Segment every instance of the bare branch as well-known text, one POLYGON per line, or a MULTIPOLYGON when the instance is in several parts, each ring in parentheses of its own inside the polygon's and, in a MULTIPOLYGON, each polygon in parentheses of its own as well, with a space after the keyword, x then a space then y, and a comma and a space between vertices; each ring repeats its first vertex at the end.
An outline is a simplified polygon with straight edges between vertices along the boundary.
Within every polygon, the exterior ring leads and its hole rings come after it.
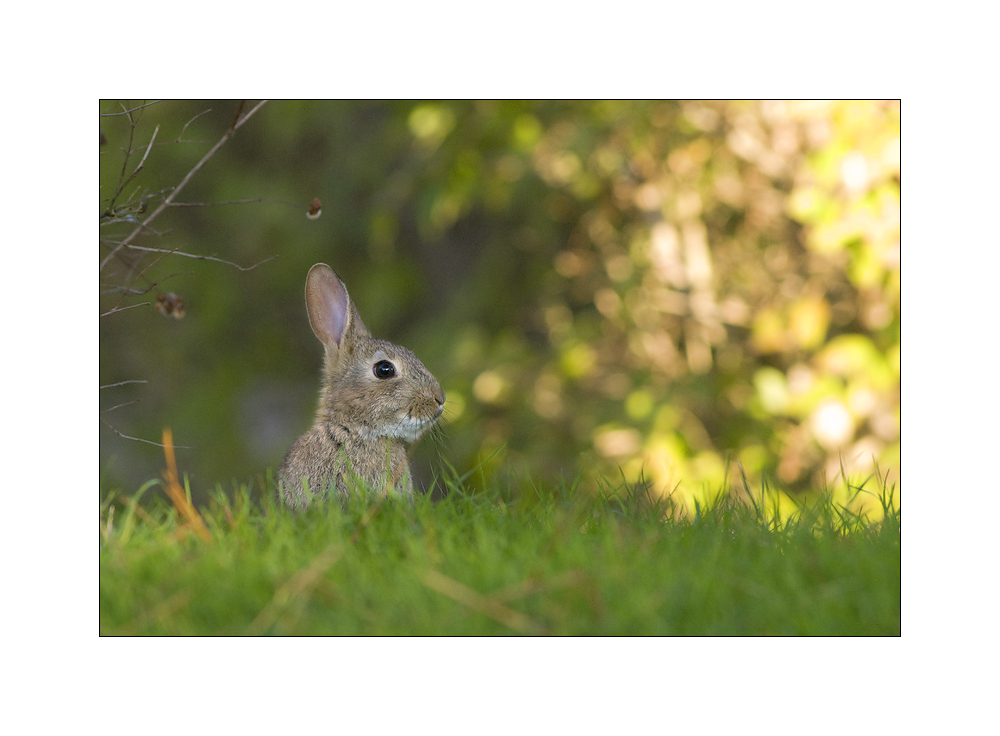
POLYGON ((139 296, 147 293, 151 290, 149 289, 128 288, 120 286, 117 286, 100 292, 99 295, 104 296, 117 293, 122 293, 139 296))
MULTIPOLYGON (((148 227, 141 223, 138 227, 148 230, 152 235, 161 236, 169 232, 169 229, 161 232, 151 227, 148 227)), ((106 246, 116 242, 110 238, 107 238, 102 241, 106 246)), ((135 216, 129 215, 131 219, 127 219, 127 221, 136 222, 135 216)), ((117 241, 119 246, 122 241, 117 241)))
POLYGON ((168 250, 148 247, 130 245, 129 249, 168 254, 173 254, 201 260, 210 260, 232 266, 241 271, 249 271, 269 261, 276 259, 277 255, 271 256, 251 266, 244 267, 232 262, 215 257, 188 253, 175 249, 168 250))
POLYGON ((143 156, 138 165, 130 177, 130 179, 136 176, 143 167, 145 161, 149 154, 159 130, 159 126, 158 123, 154 130, 149 143, 143 156))
POLYGON ((101 317, 107 316, 114 313, 119 312, 138 307, 144 306, 148 306, 150 302, 142 302, 140 303, 124 307, 115 306, 110 310, 104 313, 100 314, 101 317))
POLYGON ((246 100, 241 100, 238 108, 235 115, 233 123, 233 128, 238 127, 240 116, 246 104, 246 100))
POLYGON ((237 204, 258 203, 269 203, 285 205, 299 209, 303 207, 302 202, 293 202, 285 200, 262 198, 256 198, 252 199, 233 200, 214 202, 172 202, 170 207, 202 207, 237 204))
MULTIPOLYGON (((118 217, 113 219, 105 219, 99 223, 101 227, 122 223, 124 222, 133 223, 137 221, 136 215, 129 214, 122 217, 118 217)), ((101 218, 110 217, 106 212, 101 214, 101 218)))
MULTIPOLYGON (((121 192, 141 171, 148 156, 159 131, 159 125, 157 125, 146 148, 145 152, 139 163, 128 178, 120 181, 112 198, 108 210, 105 214, 112 217, 112 211, 114 204, 121 192)), ((129 158, 127 153, 126 160, 129 158)), ((124 166, 122 172, 124 175, 124 166)))
MULTIPOLYGON (((153 199, 159 198, 172 191, 173 187, 167 187, 151 193, 147 188, 141 195, 138 186, 123 204, 114 205, 114 200, 101 200, 109 202, 108 206, 101 212, 100 219, 101 226, 123 222, 139 223, 138 216, 145 213, 148 202, 153 199)), ((154 229, 148 228, 153 234, 158 234, 154 229)))
POLYGON ((126 384, 139 383, 144 384, 148 382, 147 380, 137 379, 131 379, 123 381, 117 383, 105 385, 98 388, 102 389, 121 386, 126 384))
MULTIPOLYGON (((133 277, 130 284, 123 289, 122 297, 115 306, 117 308, 128 294, 133 293, 147 293, 156 287, 160 282, 153 282, 143 291, 136 292, 132 287, 147 271, 168 255, 179 252, 181 246, 168 250, 158 249, 154 249, 138 246, 130 246, 129 250, 141 250, 158 252, 162 254, 147 265, 133 277)), ((162 279, 164 281, 178 274, 172 274, 162 279)), ((135 269, 130 265, 130 272, 135 269)), ((119 254, 118 258, 124 261, 119 254)))
POLYGON ((120 243, 118 247, 105 257, 101 264, 101 270, 121 248, 127 247, 138 234, 167 207, 171 204, 173 200, 207 161, 211 159, 220 148, 230 139, 237 129, 241 126, 265 104, 267 100, 263 100, 241 118, 237 119, 232 126, 222 137, 188 173, 174 189, 172 193, 150 214, 148 218, 120 243))
POLYGON ((191 118, 183 127, 177 138, 176 142, 180 143, 183 142, 193 142, 191 141, 185 141, 181 139, 187 127, 195 120, 199 117, 212 111, 210 107, 209 109, 205 110, 191 118))
POLYGON ((201 207, 225 205, 235 204, 258 203, 262 203, 268 201, 263 198, 255 198, 257 199, 234 200, 215 202, 192 202, 188 203, 184 202, 175 202, 171 203, 170 207, 201 207))
POLYGON ((106 409, 100 410, 99 414, 100 413, 105 413, 110 412, 119 408, 133 404, 138 403, 140 399, 136 399, 131 401, 119 404, 115 406, 106 409))
MULTIPOLYGON (((132 440, 149 444, 163 448, 165 445, 144 439, 125 435, 119 431, 108 422, 102 418, 101 421, 113 431, 121 437, 125 439, 132 440)), ((178 446, 174 445, 175 449, 194 449, 193 447, 183 446, 178 446)))
POLYGON ((133 112, 158 103, 163 100, 155 100, 155 101, 146 103, 142 105, 124 111, 120 113, 112 113, 100 114, 100 117, 112 117, 124 115, 129 115, 133 112))
POLYGON ((128 163, 133 151, 133 143, 135 131, 135 123, 129 111, 122 113, 127 116, 129 123, 129 137, 128 144, 124 153, 122 165, 122 169, 119 176, 119 182, 114 194, 110 201, 106 212, 109 213, 113 212, 116 198, 120 193, 124 185, 125 177, 128 163))

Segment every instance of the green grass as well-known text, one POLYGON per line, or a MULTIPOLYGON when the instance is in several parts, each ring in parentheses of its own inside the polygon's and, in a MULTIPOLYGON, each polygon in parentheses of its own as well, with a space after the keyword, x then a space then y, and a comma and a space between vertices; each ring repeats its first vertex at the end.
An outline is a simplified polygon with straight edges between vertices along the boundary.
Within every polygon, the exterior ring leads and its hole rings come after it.
POLYGON ((755 500, 729 493, 687 519, 670 507, 618 489, 595 499, 566 485, 472 494, 453 482, 444 500, 333 503, 298 515, 275 505, 267 494, 256 502, 245 487, 228 496, 217 489, 214 500, 200 512, 206 527, 199 529, 162 498, 107 498, 101 505, 100 582, 100 631, 102 635, 513 635, 900 635, 900 514, 884 487, 874 495, 881 503, 878 522, 822 497, 783 520, 765 490, 755 500))

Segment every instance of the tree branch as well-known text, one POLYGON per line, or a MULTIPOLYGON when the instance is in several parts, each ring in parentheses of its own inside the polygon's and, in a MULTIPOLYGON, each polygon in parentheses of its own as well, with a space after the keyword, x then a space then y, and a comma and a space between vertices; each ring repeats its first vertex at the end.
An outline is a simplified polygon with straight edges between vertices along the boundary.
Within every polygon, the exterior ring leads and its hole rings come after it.
POLYGON ((161 102, 161 100, 155 100, 125 111, 121 112, 100 114, 100 117, 113 117, 123 115, 129 115, 130 113, 161 102))
POLYGON ((150 152, 159 130, 159 125, 157 125, 154 130, 143 156, 139 163, 128 178, 120 182, 112 198, 106 213, 107 216, 113 216, 114 204, 124 188, 137 176, 142 169, 145 161, 150 152))
MULTIPOLYGON (((113 431, 121 437, 127 439, 142 442, 163 448, 165 445, 144 439, 125 435, 119 431, 108 422, 102 418, 101 421, 113 431)), ((183 446, 173 446, 177 449, 194 449, 193 447, 183 446)))
POLYGON ((188 173, 174 189, 172 193, 137 227, 101 262, 101 270, 122 248, 129 247, 132 240, 158 216, 165 209, 171 204, 173 200, 207 161, 211 159, 220 148, 232 137, 236 130, 240 127, 268 101, 262 100, 244 116, 234 121, 233 125, 222 137, 188 173))
POLYGON ((111 314, 142 306, 148 306, 150 302, 141 302, 139 303, 124 307, 118 307, 117 305, 110 310, 106 312, 100 314, 100 318, 111 314))
POLYGON ((147 380, 139 379, 130 379, 111 384, 98 387, 101 389, 115 387, 133 383, 140 383, 144 384, 148 382, 147 380))
POLYGON ((218 262, 232 266, 241 271, 247 271, 252 270, 260 265, 276 258, 276 255, 271 256, 249 267, 244 267, 232 262, 212 256, 208 256, 196 254, 191 254, 175 249, 160 249, 142 246, 129 246, 131 249, 157 253, 178 255, 201 260, 209 260, 218 262))

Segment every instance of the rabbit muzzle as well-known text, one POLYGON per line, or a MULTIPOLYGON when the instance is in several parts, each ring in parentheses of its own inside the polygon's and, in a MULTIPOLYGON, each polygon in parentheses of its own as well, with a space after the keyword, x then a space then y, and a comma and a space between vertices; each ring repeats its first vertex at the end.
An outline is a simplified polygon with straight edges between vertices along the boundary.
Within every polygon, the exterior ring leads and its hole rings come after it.
POLYGON ((409 442, 415 441, 439 419, 444 410, 445 397, 439 386, 432 396, 421 396, 419 402, 409 408, 401 418, 397 426, 398 432, 397 436, 409 442))

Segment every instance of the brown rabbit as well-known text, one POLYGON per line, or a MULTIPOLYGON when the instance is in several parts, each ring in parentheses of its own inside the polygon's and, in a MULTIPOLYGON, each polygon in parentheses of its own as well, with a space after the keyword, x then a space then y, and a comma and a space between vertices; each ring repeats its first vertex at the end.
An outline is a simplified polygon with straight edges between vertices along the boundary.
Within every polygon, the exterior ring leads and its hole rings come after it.
POLYGON ((410 499, 413 493, 405 443, 418 439, 442 414, 445 397, 437 381, 411 351, 386 341, 373 338, 362 322, 343 282, 327 264, 314 264, 307 276, 305 294, 308 317, 312 330, 325 347, 325 359, 319 405, 313 427, 292 445, 278 470, 278 496, 298 510, 306 508, 313 497, 324 497, 332 491, 345 497, 357 489, 383 494, 393 490, 410 499))

